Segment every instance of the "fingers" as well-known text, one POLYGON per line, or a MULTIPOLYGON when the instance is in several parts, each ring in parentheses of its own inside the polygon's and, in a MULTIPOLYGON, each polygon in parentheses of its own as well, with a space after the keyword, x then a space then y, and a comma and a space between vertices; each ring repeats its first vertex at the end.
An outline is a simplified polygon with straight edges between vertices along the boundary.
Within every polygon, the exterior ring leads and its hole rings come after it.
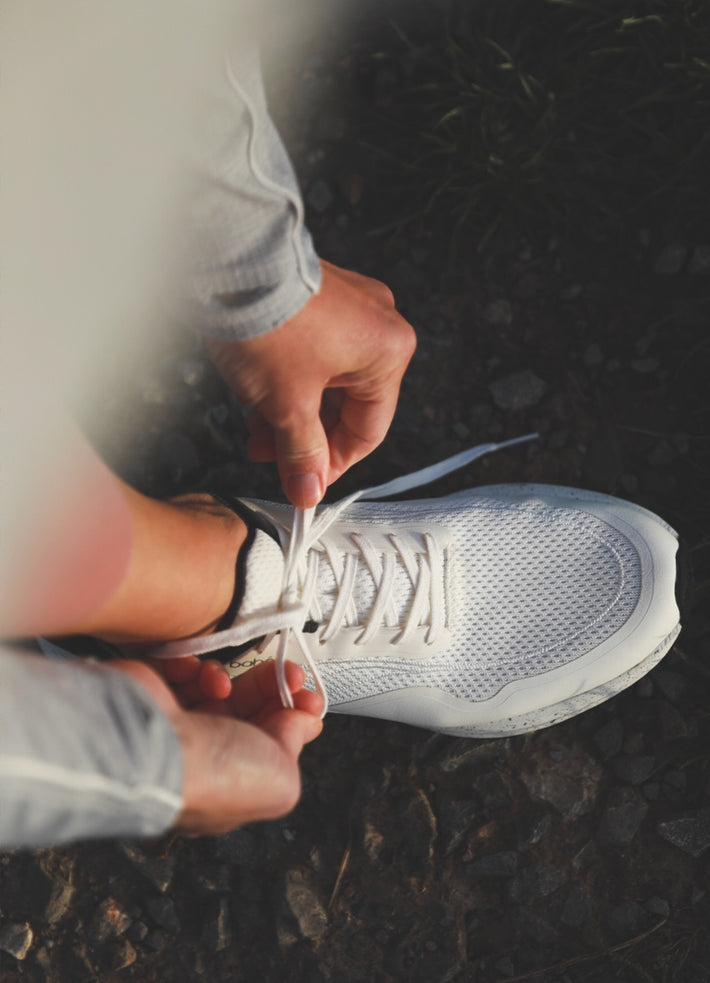
POLYGON ((320 391, 315 406, 307 404, 290 413, 284 422, 274 426, 274 444, 279 472, 285 494, 294 505, 301 508, 314 507, 320 502, 326 489, 329 466, 329 449, 328 440, 319 416, 320 400, 320 391))
POLYGON ((231 681, 225 667, 215 660, 202 660, 195 656, 189 656, 184 658, 150 661, 151 666, 171 685, 183 706, 194 706, 208 701, 225 700, 230 696, 232 687, 231 681))
POLYGON ((208 341, 209 347, 218 367, 241 400, 256 411, 249 420, 248 455, 257 462, 276 461, 286 496, 294 505, 304 508, 318 504, 328 484, 381 443, 394 415, 400 384, 416 344, 413 328, 396 311, 392 292, 382 283, 324 262, 321 289, 294 315, 271 332, 243 341, 208 341))
POLYGON ((299 755, 305 744, 316 737, 321 727, 321 722, 301 710, 276 710, 260 728, 241 721, 193 711, 182 711, 175 723, 176 732, 183 751, 183 791, 184 807, 176 826, 190 835, 224 833, 243 823, 279 817, 290 811, 298 800, 300 793, 299 755))
POLYGON ((288 710, 281 709, 274 712, 260 723, 260 729, 272 736, 290 756, 297 758, 305 745, 316 739, 322 731, 323 727, 322 721, 312 715, 296 709, 288 710))
MULTIPOLYGON (((249 719, 269 708, 281 706, 274 663, 270 660, 255 667, 232 681, 232 692, 229 703, 234 713, 242 719, 249 719)), ((286 681, 296 703, 305 680, 305 673, 302 667, 292 662, 286 662, 286 681)), ((307 701, 301 708, 307 709, 307 701)), ((321 706, 316 712, 320 714, 321 706)))

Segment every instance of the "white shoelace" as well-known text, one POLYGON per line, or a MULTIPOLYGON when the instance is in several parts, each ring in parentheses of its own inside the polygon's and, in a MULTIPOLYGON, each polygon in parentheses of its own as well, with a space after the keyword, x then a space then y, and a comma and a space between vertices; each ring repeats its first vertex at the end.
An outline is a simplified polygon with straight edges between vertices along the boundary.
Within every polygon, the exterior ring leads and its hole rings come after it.
MULTIPOLYGON (((308 621, 321 619, 315 589, 319 557, 314 553, 325 554, 333 568, 337 590, 337 599, 321 637, 325 641, 357 617, 352 597, 358 557, 347 557, 341 562, 321 539, 346 508, 356 501, 394 496, 434 481, 489 453, 536 439, 537 433, 500 442, 478 445, 421 470, 354 493, 333 504, 305 510, 294 508, 292 525, 282 525, 287 542, 279 606, 272 614, 251 616, 232 627, 209 635, 169 643, 150 653, 153 658, 176 658, 197 655, 262 639, 257 648, 264 649, 278 633, 279 644, 274 658, 280 697, 284 707, 292 708, 294 704, 286 679, 286 653, 292 639, 296 642, 324 704, 323 717, 327 711, 328 701, 326 689, 305 638, 308 621)), ((424 535, 424 552, 417 555, 395 536, 391 541, 412 583, 414 593, 411 605, 395 643, 408 639, 418 626, 426 621, 428 643, 432 643, 443 624, 444 599, 440 557, 433 537, 424 535)), ((392 593, 396 558, 395 553, 385 554, 381 561, 377 551, 363 534, 353 533, 351 539, 358 547, 375 584, 375 599, 358 642, 363 644, 370 640, 382 623, 390 628, 398 624, 392 593)))

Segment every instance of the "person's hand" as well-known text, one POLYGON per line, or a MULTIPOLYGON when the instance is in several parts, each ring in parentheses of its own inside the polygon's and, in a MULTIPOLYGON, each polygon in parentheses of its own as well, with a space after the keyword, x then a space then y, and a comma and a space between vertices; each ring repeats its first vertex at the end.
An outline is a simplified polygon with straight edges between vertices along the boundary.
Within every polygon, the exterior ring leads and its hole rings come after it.
POLYGON ((192 657, 181 660, 166 660, 160 674, 142 661, 118 660, 110 665, 139 681, 170 720, 180 741, 183 757, 184 778, 183 787, 184 808, 175 825, 185 835, 220 834, 248 822, 277 818, 291 811, 300 796, 299 756, 305 744, 316 738, 323 727, 319 717, 323 705, 320 696, 302 688, 306 676, 301 666, 287 663, 287 681, 296 706, 293 710, 281 707, 273 662, 265 662, 232 681, 218 663, 203 663, 192 657))
POLYGON ((381 282, 322 262, 322 287, 296 315, 269 333, 244 341, 211 340, 207 343, 215 363, 240 400, 255 409, 248 422, 251 434, 248 444, 249 457, 258 462, 276 461, 285 493, 293 504, 304 508, 318 503, 329 485, 382 442, 395 412, 401 380, 417 344, 413 329, 396 311, 391 291, 381 282))

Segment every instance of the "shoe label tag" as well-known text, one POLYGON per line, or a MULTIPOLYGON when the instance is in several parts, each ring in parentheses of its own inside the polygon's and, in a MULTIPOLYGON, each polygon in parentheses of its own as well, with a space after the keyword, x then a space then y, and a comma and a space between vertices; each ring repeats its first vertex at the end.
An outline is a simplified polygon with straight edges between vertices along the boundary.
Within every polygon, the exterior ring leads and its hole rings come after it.
POLYGON ((231 678, 238 676, 264 662, 271 661, 271 657, 255 655, 251 653, 241 658, 236 658, 230 661, 227 665, 227 669, 228 673, 231 678))

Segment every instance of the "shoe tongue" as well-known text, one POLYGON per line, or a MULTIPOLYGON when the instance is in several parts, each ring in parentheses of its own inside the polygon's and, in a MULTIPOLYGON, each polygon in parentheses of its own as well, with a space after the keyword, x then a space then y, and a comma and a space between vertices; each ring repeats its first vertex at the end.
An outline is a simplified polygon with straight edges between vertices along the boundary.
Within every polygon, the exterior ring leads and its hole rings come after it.
POLYGON ((282 547, 268 534, 257 527, 254 539, 247 554, 243 577, 244 591, 238 610, 238 617, 242 619, 259 613, 272 612, 278 604, 280 598, 284 565, 282 547))

